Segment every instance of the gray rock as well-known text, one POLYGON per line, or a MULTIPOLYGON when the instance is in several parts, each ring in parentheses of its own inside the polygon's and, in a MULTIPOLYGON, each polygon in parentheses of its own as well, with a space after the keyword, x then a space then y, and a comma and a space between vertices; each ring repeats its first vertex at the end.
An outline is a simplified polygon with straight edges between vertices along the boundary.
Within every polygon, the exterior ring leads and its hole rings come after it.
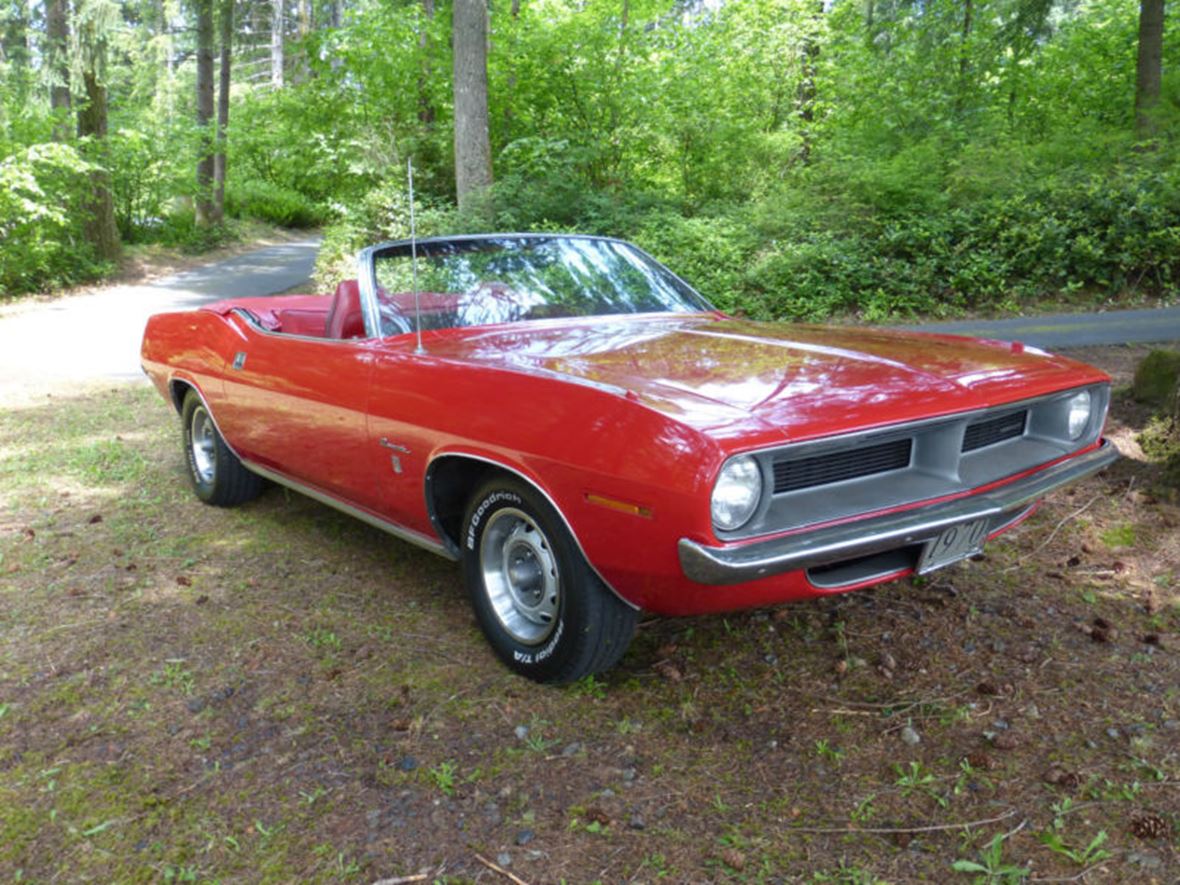
POLYGON ((567 757, 571 757, 582 751, 582 743, 575 741, 565 746, 562 751, 562 756, 567 757))
POLYGON ((200 713, 206 707, 206 702, 201 697, 191 697, 186 702, 186 706, 189 711, 194 714, 200 713))
POLYGON ((497 856, 497 864, 504 868, 511 866, 512 862, 512 857, 510 853, 506 852, 500 852, 497 856))
POLYGON ((523 846, 527 845, 533 841, 535 837, 534 831, 530 829, 522 829, 516 834, 515 843, 518 846, 523 846))
POLYGON ((630 782, 635 780, 637 776, 636 768, 631 767, 623 769, 621 773, 622 780, 626 782, 630 782))
POLYGON ((900 737, 903 743, 913 747, 921 742, 921 736, 912 726, 908 725, 901 730, 900 737))
POLYGON ((646 829, 646 823, 642 815, 637 813, 630 816, 628 823, 628 825, 631 829, 640 831, 646 829))
POLYGON ((1108 737, 1112 739, 1118 739, 1122 737, 1121 733, 1118 728, 1113 727, 1109 727, 1105 732, 1108 737))
POLYGON ((1180 720, 1170 719, 1163 722, 1163 729, 1174 731, 1180 730, 1180 720))
POLYGON ((1125 856, 1128 863, 1150 870, 1157 870, 1161 868, 1163 864, 1162 860, 1157 854, 1147 851, 1131 851, 1125 856))
POLYGON ((484 809, 484 815, 489 824, 496 826, 502 822, 503 818, 501 811, 497 803, 493 802, 489 802, 484 809))
POLYGON ((514 730, 514 734, 518 740, 522 740, 526 739, 529 733, 529 728, 525 725, 518 725, 514 730))
POLYGON ((414 770, 418 767, 418 763, 415 757, 407 755, 400 759, 397 764, 398 769, 404 772, 409 772, 414 770))

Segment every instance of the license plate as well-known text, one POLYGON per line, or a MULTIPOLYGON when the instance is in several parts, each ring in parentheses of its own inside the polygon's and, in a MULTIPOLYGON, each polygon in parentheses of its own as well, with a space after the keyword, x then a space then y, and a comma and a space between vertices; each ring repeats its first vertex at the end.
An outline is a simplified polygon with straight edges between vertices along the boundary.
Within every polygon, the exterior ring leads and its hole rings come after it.
POLYGON ((990 519, 981 519, 976 521, 958 524, 945 529, 938 537, 926 545, 919 560, 917 568, 918 574, 925 574, 954 563, 980 552, 987 538, 990 519))

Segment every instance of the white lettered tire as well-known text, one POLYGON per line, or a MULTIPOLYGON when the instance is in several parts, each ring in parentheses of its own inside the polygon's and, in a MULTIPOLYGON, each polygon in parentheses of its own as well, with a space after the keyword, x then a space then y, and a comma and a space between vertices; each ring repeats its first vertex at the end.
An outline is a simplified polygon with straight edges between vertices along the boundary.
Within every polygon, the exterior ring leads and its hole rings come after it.
POLYGON ((225 442, 205 404, 195 391, 189 390, 184 398, 181 413, 183 448, 191 484, 198 498, 208 504, 225 507, 238 505, 257 497, 263 489, 264 480, 244 467, 225 442))
POLYGON ((514 671, 541 683, 565 683, 609 669, 621 658, 634 634, 638 612, 615 596, 589 567, 559 515, 539 492, 513 477, 498 477, 484 484, 471 498, 464 519, 461 539, 463 572, 467 588, 479 625, 498 656, 514 671))

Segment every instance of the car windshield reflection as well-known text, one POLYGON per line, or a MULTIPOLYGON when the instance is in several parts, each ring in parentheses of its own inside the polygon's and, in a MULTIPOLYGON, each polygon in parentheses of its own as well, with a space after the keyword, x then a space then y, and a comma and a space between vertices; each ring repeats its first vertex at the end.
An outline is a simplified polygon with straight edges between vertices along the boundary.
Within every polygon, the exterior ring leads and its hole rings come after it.
POLYGON ((633 247, 619 241, 589 237, 504 236, 418 243, 416 269, 407 243, 376 251, 372 266, 383 337, 413 330, 416 309, 424 331, 559 318, 646 313, 680 313, 712 310, 709 304, 674 274, 633 247))

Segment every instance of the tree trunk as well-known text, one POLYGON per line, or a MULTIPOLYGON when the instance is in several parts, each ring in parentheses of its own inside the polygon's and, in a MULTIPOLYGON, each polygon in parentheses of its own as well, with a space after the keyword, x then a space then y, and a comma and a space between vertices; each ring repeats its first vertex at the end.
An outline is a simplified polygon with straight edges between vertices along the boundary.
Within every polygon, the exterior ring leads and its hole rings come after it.
POLYGON ((214 118, 213 31, 213 0, 193 0, 197 18, 197 121, 200 142, 197 167, 197 191, 195 203, 196 223, 198 227, 207 227, 216 222, 214 213, 212 189, 214 170, 214 157, 211 128, 214 118))
POLYGON ((968 85, 968 77, 970 69, 970 59, 968 46, 973 23, 973 0, 964 0, 963 7, 963 17, 961 29, 959 52, 959 93, 956 100, 957 109, 962 109, 968 85))
POLYGON ((271 77, 272 85, 276 88, 281 88, 284 84, 284 0, 272 0, 271 41, 271 77))
POLYGON ((454 142, 456 189, 460 209, 476 208, 481 194, 493 183, 488 114, 487 50, 487 0, 454 0, 453 12, 454 86, 454 142))
MULTIPOLYGON (((110 261, 118 257, 120 250, 120 240, 115 218, 110 176, 105 167, 105 142, 107 131, 107 102, 106 89, 99 81, 97 60, 93 56, 84 67, 82 77, 86 101, 78 110, 78 137, 92 139, 87 154, 100 166, 90 173, 91 191, 85 207, 86 219, 84 225, 85 236, 94 248, 96 256, 101 260, 110 261)), ((101 47, 91 52, 101 53, 101 47)))
POLYGON ((423 12, 426 22, 419 36, 419 47, 421 51, 422 65, 418 83, 419 105, 419 121, 428 129, 432 129, 436 118, 436 113, 430 94, 428 84, 433 80, 433 67, 429 50, 429 30, 435 14, 435 0, 422 0, 423 12))
POLYGON ((819 0, 809 25, 801 50, 801 71, 796 104, 800 128, 801 141, 798 156, 801 164, 808 165, 811 157, 815 103, 817 95, 816 81, 818 60, 820 51, 819 32, 824 12, 824 1, 819 0))
POLYGON ((221 0, 219 28, 220 36, 219 86, 217 100, 217 127, 213 174, 214 185, 213 204, 213 223, 221 223, 224 219, 226 170, 226 146, 231 80, 231 67, 234 27, 234 0, 221 0))
POLYGON ((1162 52, 1164 28, 1164 0, 1141 0, 1140 9, 1136 89, 1135 96, 1135 130, 1141 135, 1147 137, 1154 134, 1155 126, 1153 114, 1161 94, 1162 52))
POLYGON ((68 117, 71 106, 70 79, 68 51, 69 35, 68 0, 46 0, 46 62, 51 79, 50 96, 51 107, 58 119, 53 132, 54 140, 63 142, 69 139, 71 130, 68 117))

